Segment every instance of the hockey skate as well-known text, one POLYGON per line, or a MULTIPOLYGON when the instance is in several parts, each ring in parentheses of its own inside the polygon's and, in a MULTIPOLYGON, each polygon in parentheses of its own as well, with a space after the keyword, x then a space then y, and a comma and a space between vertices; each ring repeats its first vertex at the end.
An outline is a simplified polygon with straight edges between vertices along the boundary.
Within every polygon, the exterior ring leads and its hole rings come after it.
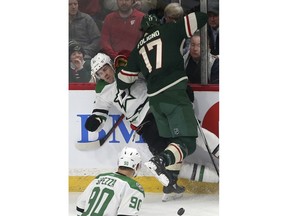
POLYGON ((160 182, 163 186, 168 186, 172 179, 171 175, 169 174, 165 168, 164 161, 164 159, 160 156, 154 156, 147 162, 145 164, 152 173, 160 182))
POLYGON ((164 185, 163 190, 162 202, 165 202, 181 198, 182 197, 184 192, 185 192, 185 187, 177 185, 177 183, 173 183, 175 184, 171 184, 165 187, 164 185))

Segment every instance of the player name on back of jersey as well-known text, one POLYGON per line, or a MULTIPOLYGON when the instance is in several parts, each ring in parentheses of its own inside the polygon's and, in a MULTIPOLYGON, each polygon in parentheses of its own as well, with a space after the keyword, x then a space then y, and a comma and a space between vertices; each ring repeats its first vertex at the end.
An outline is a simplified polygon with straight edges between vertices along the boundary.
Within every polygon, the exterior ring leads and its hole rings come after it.
POLYGON ((102 177, 100 177, 97 182, 97 184, 106 185, 112 187, 114 187, 115 183, 116 183, 117 179, 110 178, 106 176, 102 177))
POLYGON ((139 49, 140 45, 141 46, 152 39, 160 35, 160 34, 159 30, 158 30, 154 32, 145 37, 138 42, 137 48, 139 49))

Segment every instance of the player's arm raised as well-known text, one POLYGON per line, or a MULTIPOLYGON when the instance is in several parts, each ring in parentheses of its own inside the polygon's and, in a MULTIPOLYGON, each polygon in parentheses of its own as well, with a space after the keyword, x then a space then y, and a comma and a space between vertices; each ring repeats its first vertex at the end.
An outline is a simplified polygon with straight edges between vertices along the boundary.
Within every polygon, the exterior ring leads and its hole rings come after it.
POLYGON ((184 16, 184 19, 185 29, 187 37, 192 37, 193 33, 197 30, 201 28, 206 24, 208 19, 208 15, 206 13, 200 12, 195 12, 191 13, 187 14, 189 15, 184 16))
MULTIPOLYGON (((126 65, 120 65, 120 66, 115 64, 116 74, 117 89, 123 90, 130 87, 138 78, 139 71, 137 64, 138 61, 134 59, 137 55, 132 53, 137 52, 137 49, 134 49, 126 60, 128 60, 128 62, 126 62, 126 65)), ((117 61, 117 56, 115 60, 117 61)), ((119 59, 122 60, 122 58, 119 59)))

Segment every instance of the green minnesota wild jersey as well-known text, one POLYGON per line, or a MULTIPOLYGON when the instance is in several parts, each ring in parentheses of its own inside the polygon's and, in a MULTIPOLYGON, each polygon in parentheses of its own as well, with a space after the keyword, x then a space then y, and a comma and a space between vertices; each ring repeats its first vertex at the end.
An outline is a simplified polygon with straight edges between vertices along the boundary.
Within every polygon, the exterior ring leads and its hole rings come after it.
POLYGON ((200 12, 193 13, 190 13, 181 20, 175 23, 169 23, 150 28, 139 41, 135 48, 132 51, 128 59, 127 67, 119 67, 117 70, 117 87, 120 89, 124 89, 130 86, 137 78, 140 72, 143 74, 147 82, 148 96, 154 96, 184 80, 188 79, 185 73, 183 57, 181 53, 181 46, 184 39, 190 38, 195 31, 205 25, 207 21, 207 15, 200 12))
POLYGON ((142 187, 137 181, 119 173, 105 173, 99 175, 93 180, 79 197, 78 197, 76 205, 77 213, 78 216, 105 216, 128 215, 132 215, 130 216, 138 215, 141 205, 144 199, 145 195, 144 191, 142 187))

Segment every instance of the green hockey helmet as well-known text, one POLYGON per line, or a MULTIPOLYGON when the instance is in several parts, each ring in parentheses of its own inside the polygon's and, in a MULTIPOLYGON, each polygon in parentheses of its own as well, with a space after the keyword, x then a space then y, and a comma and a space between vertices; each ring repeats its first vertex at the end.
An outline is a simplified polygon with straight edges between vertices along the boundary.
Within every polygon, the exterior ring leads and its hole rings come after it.
POLYGON ((160 21, 156 15, 152 14, 148 15, 144 15, 141 22, 141 28, 140 30, 144 32, 145 32, 149 29, 155 26, 159 26, 160 25, 160 21))

